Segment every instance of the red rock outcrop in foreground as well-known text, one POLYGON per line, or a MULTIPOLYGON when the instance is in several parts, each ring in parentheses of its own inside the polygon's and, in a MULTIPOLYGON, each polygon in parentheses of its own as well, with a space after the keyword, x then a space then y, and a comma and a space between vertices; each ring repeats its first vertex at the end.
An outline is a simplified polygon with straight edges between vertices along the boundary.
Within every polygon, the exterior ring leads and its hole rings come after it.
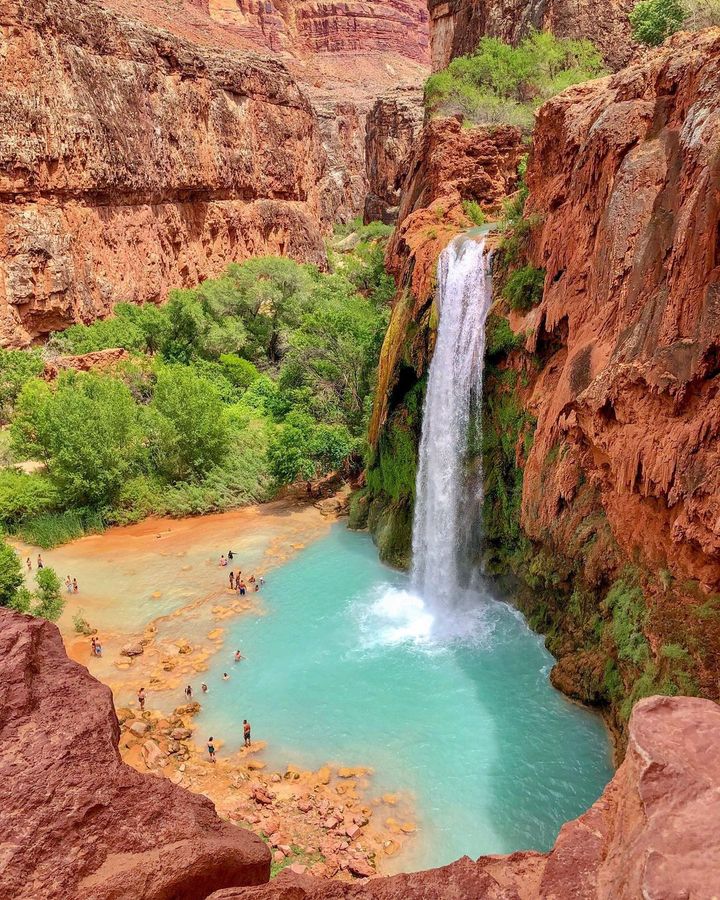
POLYGON ((264 843, 253 834, 219 820, 210 801, 176 786, 167 779, 142 775, 122 762, 118 750, 119 728, 110 690, 93 678, 86 669, 68 659, 58 629, 47 622, 0 609, 0 897, 16 900, 49 900, 141 898, 148 900, 199 900, 218 888, 265 883, 269 875, 270 855, 264 843))
POLYGON ((608 66, 614 70, 628 63, 632 52, 628 14, 634 5, 634 0, 549 0, 539 3, 520 0, 428 0, 430 15, 430 41, 433 72, 443 68, 455 57, 473 52, 483 36, 491 36, 515 44, 528 34, 532 29, 549 31, 560 37, 591 39, 600 50, 608 66))
POLYGON ((218 891, 211 900, 432 900, 620 900, 688 898, 707 900, 717 897, 720 856, 720 758, 716 750, 720 736, 720 707, 710 701, 694 698, 651 697, 637 703, 632 716, 627 757, 599 800, 581 817, 564 825, 550 854, 520 852, 504 857, 482 857, 475 863, 466 857, 441 869, 371 880, 359 886, 318 880, 286 873, 266 886, 218 891))
MULTIPOLYGON (((698 34, 678 36, 643 62, 611 77, 566 91, 543 106, 538 117, 528 180, 530 192, 525 214, 536 222, 530 249, 531 262, 547 270, 543 302, 517 328, 530 330, 529 349, 539 351, 545 362, 527 405, 538 418, 535 439, 525 472, 522 523, 529 536, 544 541, 557 527, 556 546, 567 543, 561 529, 578 492, 579 474, 596 489, 616 541, 627 559, 643 562, 650 571, 669 570, 679 586, 694 578, 705 592, 720 590, 720 28, 698 34), (548 465, 551 448, 562 448, 553 465, 548 465)), ((720 664, 715 647, 705 661, 716 677, 720 664)), ((702 686, 717 697, 717 683, 702 686)))
POLYGON ((193 285, 220 272, 229 261, 271 252, 320 263, 325 258, 321 237, 319 184, 326 165, 316 118, 308 100, 282 64, 253 55, 199 48, 180 38, 100 6, 75 0, 2 0, 0 17, 5 33, 0 72, 3 86, 0 110, 0 345, 18 345, 75 321, 89 321, 108 312, 118 301, 163 301, 170 287, 193 285))

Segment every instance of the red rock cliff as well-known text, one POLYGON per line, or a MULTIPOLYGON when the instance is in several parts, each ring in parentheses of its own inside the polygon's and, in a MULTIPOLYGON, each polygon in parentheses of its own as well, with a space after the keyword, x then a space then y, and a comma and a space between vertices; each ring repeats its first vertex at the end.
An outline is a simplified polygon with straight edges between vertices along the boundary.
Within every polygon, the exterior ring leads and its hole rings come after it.
POLYGON ((520 0, 428 0, 430 15, 431 62, 434 71, 444 68, 454 57, 472 52, 484 36, 496 37, 514 44, 526 36, 531 29, 548 30, 560 37, 587 38, 597 44, 610 68, 617 69, 627 63, 631 54, 630 30, 627 13, 635 6, 633 0, 602 0, 598 3, 568 0, 548 0, 538 3, 520 0))
POLYGON ((10 900, 138 899, 152 900, 200 900, 218 888, 264 883, 269 876, 270 855, 263 841, 250 833, 220 820, 209 800, 171 784, 168 779, 140 774, 122 762, 117 748, 120 734, 110 690, 90 676, 86 669, 68 659, 58 629, 47 622, 0 609, 0 895, 10 900))
POLYGON ((217 273, 231 260, 270 251, 320 263, 323 258, 318 184, 325 165, 316 121, 309 102, 281 64, 251 55, 197 49, 183 40, 93 4, 67 0, 5 0, 0 11, 6 32, 2 60, 3 95, 0 106, 3 139, 0 145, 0 343, 20 344, 77 320, 88 321, 107 312, 117 301, 162 301, 169 287, 193 284, 217 273))
POLYGON ((532 263, 547 270, 543 301, 520 327, 530 328, 529 348, 542 353, 545 363, 527 404, 537 417, 535 441, 526 467, 522 524, 532 537, 544 540, 576 496, 573 478, 578 472, 598 490, 599 502, 625 558, 642 562, 651 570, 667 569, 679 584, 695 578, 706 592, 720 590, 720 29, 697 35, 679 36, 647 60, 612 77, 567 91, 545 105, 538 116, 528 180, 530 192, 525 214, 536 221, 529 255, 532 263), (546 464, 551 447, 564 448, 550 474, 546 464))

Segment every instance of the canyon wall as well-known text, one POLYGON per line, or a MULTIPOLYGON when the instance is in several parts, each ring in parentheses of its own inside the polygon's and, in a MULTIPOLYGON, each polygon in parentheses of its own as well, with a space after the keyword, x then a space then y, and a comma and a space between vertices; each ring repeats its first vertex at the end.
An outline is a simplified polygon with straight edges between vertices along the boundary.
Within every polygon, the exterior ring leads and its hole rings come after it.
MULTIPOLYGON (((494 265, 495 302, 488 318, 483 438, 476 464, 483 464, 485 487, 483 533, 476 536, 477 564, 501 579, 517 579, 507 587, 558 660, 551 677, 555 685, 574 697, 605 709, 622 745, 632 704, 649 693, 694 694, 720 699, 720 288, 720 30, 678 36, 621 73, 565 91, 544 105, 538 116, 525 187, 517 193, 514 226, 500 239, 494 265), (539 279, 541 302, 512 308, 506 288, 513 277, 539 279)), ((461 180, 481 199, 503 165, 477 154, 477 141, 463 142, 460 126, 439 122, 434 137, 448 147, 439 155, 427 128, 403 188, 399 224, 387 261, 398 277, 398 293, 382 353, 370 433, 373 449, 365 491, 353 501, 352 524, 369 524, 385 558, 399 565, 407 564, 424 380, 433 344, 436 313, 432 302, 437 255, 450 238, 468 224, 458 203, 436 200, 461 180), (453 165, 435 164, 447 155, 453 165)), ((500 148, 509 172, 521 152, 510 144, 500 148)))
POLYGON ((397 219, 401 188, 413 143, 421 127, 424 115, 421 88, 417 87, 399 88, 378 98, 367 117, 365 144, 365 155, 368 190, 364 200, 364 220, 366 224, 372 221, 381 221, 392 225, 397 219))
POLYGON ((171 287, 191 285, 219 273, 229 261, 263 253, 280 253, 321 264, 324 258, 318 185, 325 165, 315 116, 306 97, 281 63, 257 57, 197 48, 176 37, 97 6, 70 0, 7 0, 2 5, 3 34, 0 163, 0 343, 22 344, 75 321, 91 321, 120 301, 161 302, 171 287))
POLYGON ((210 800, 174 785, 166 778, 142 775, 122 762, 118 748, 120 732, 110 689, 96 681, 83 666, 68 660, 58 628, 47 622, 0 608, 0 895, 15 900, 52 900, 140 898, 147 900, 200 900, 218 888, 265 883, 270 875, 270 852, 257 836, 219 819, 210 800))
POLYGON ((597 45, 610 69, 617 69, 626 64, 630 58, 632 50, 628 14, 634 5, 633 0, 600 0, 599 4, 582 0, 578 3, 567 0, 544 0, 538 3, 530 3, 525 0, 496 0, 490 3, 479 0, 429 0, 431 60, 433 72, 443 68, 456 56, 472 53, 483 36, 496 37, 515 44, 533 29, 550 31, 560 37, 590 39, 597 45))

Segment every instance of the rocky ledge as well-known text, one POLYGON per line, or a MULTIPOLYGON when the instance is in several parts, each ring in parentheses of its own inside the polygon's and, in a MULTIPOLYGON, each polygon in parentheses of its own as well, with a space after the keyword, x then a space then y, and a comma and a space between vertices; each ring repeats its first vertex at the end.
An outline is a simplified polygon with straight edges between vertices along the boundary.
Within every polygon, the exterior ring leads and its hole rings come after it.
POLYGON ((68 659, 57 627, 44 621, 0 609, 0 896, 21 900, 91 897, 95 900, 137 898, 200 900, 215 890, 231 886, 261 884, 269 878, 270 853, 261 839, 235 826, 221 821, 209 800, 178 787, 166 779, 142 775, 122 762, 118 748, 120 732, 110 690, 92 677, 85 668, 68 659))

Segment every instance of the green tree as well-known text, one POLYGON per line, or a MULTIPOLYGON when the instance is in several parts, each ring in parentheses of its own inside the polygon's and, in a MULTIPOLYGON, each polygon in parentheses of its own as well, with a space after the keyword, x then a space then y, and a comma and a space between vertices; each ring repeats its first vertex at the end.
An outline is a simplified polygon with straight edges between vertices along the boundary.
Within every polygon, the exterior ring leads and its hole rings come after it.
POLYGON ((686 16, 686 12, 679 0, 640 0, 631 11, 629 17, 632 28, 632 35, 635 40, 650 46, 657 46, 663 43, 666 38, 680 29, 686 16))
POLYGON ((164 477, 173 482, 187 480, 200 476, 221 462, 227 451, 229 434, 219 393, 214 384, 195 373, 190 367, 168 366, 160 369, 148 418, 148 429, 151 440, 151 454, 157 469, 164 477))
POLYGON ((340 467, 353 448, 353 442, 347 428, 342 425, 331 425, 319 424, 308 414, 295 409, 286 418, 271 441, 268 453, 272 475, 279 484, 287 484, 299 479, 308 479, 340 467))
POLYGON ((61 591, 61 581, 53 569, 46 567, 37 572, 36 576, 37 590, 35 595, 36 601, 32 614, 55 622, 62 614, 65 604, 61 591))
POLYGON ((14 549, 0 538, 0 606, 10 607, 17 592, 23 585, 23 576, 21 563, 14 549))
POLYGON ((136 466, 141 435, 138 425, 137 409, 127 385, 110 376, 93 373, 64 372, 53 387, 35 380, 24 387, 18 400, 16 417, 11 426, 16 447, 47 463, 49 475, 57 487, 64 504, 99 506, 112 501, 125 480, 136 466))
POLYGON ((43 371, 44 365, 39 353, 33 350, 29 351, 21 351, 0 349, 0 424, 7 422, 11 417, 14 404, 22 388, 30 379, 38 377, 43 371))

